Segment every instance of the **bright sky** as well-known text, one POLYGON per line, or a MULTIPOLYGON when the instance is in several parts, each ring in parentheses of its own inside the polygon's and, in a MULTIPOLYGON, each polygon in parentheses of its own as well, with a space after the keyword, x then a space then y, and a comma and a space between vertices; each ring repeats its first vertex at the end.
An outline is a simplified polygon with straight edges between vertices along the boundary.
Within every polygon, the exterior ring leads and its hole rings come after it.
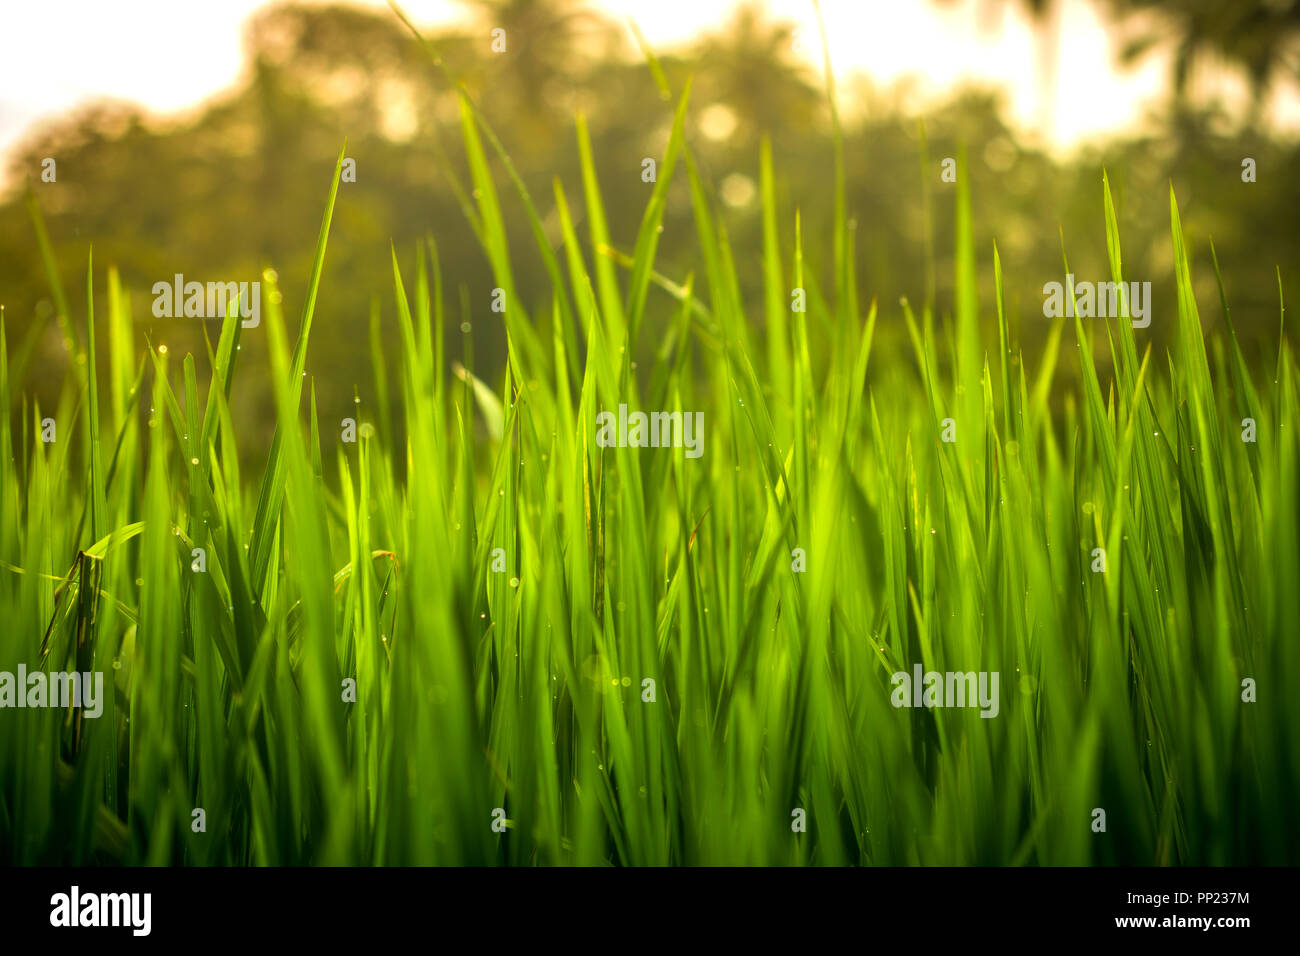
MULTIPOLYGON (((1122 70, 1114 63, 1115 40, 1106 34, 1092 0, 1061 0, 1054 110, 1038 65, 1049 47, 1024 18, 1019 0, 822 0, 832 58, 839 75, 860 69, 882 84, 913 76, 922 97, 941 94, 967 79, 1003 87, 1015 122, 1049 148, 1075 146, 1105 131, 1137 126, 1145 105, 1159 98, 1167 73, 1163 61, 1155 55, 1135 70, 1122 70), (1054 128, 1044 129, 1044 117, 1053 118, 1054 128)), ((0 154, 21 137, 31 124, 86 101, 104 97, 132 100, 162 114, 188 107, 235 84, 242 67, 241 29, 246 20, 266 0, 110 0, 0 0, 0 154)), ((727 22, 736 0, 589 0, 588 5, 620 19, 633 17, 658 51, 727 22)), ((765 0, 771 13, 798 26, 804 39, 801 56, 820 64, 821 49, 811 0, 765 0)), ((463 20, 466 8, 452 0, 406 0, 403 6, 417 23, 430 26, 463 20)), ((1291 94, 1274 103, 1269 113, 1282 128, 1300 131, 1300 100, 1291 94)), ((366 6, 385 7, 383 0, 358 0, 366 6)))

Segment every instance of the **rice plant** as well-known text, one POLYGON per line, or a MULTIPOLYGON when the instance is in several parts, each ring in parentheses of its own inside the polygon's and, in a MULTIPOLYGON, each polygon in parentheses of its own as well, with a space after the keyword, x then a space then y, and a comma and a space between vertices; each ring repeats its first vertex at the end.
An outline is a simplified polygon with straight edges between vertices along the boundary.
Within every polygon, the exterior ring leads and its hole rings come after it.
MULTIPOLYGON (((245 329, 233 302, 198 357, 138 340, 129 292, 87 252, 83 299, 64 288, 36 202, 31 211, 70 361, 57 408, 42 408, 21 391, 33 348, 0 338, 0 672, 105 674, 102 709, 29 705, 28 686, 0 685, 0 857, 9 863, 681 865, 1297 863, 1300 727, 1291 690, 1300 683, 1300 549, 1296 363, 1280 323, 1275 366, 1251 369, 1236 342, 1228 301, 1198 302, 1173 188, 1168 199, 1178 301, 1150 303, 1153 327, 1178 330, 1166 355, 1128 317, 1054 319, 1045 349, 1024 354, 1005 308, 997 249, 975 249, 968 185, 955 188, 955 299, 951 310, 872 301, 856 275, 854 232, 839 159, 829 287, 804 258, 800 210, 777 204, 771 149, 754 158, 762 195, 763 261, 740 263, 685 131, 690 100, 649 57, 651 77, 675 98, 672 132, 632 248, 613 244, 583 123, 577 125, 584 180, 531 196, 483 112, 461 88, 461 137, 472 180, 460 190, 498 291, 508 348, 500 376, 448 357, 461 323, 435 241, 394 252, 369 344, 378 387, 346 421, 318 410, 308 362, 313 335, 329 334, 329 294, 320 284, 345 152, 330 177, 307 297, 285 303, 274 270, 262 273, 262 325, 245 329), (701 451, 597 440, 619 408, 702 414, 701 451), (996 707, 898 706, 896 674, 997 673, 996 707), (274 382, 276 431, 269 449, 251 449, 227 402, 233 388, 258 375, 274 382), (655 260, 669 190, 690 196, 695 272, 663 275, 655 260), (551 286, 536 302, 513 281, 512 261, 540 255, 551 286), (883 360, 872 349, 877 320, 905 329, 912 353, 883 360), (506 216, 526 216, 535 247, 510 248, 506 216), (1227 335, 1206 341, 1199 309, 1220 309, 1227 335), (250 366, 240 342, 264 335, 270 365, 250 366), (761 267, 764 296, 748 302, 738 276, 761 267), (978 288, 996 289, 997 315, 980 315, 978 288), (563 238, 553 246, 543 222, 554 215, 563 238), (1078 388, 1056 376, 1074 363, 1078 388)), ((1125 282, 1118 213, 1099 174, 1096 235, 1106 241, 1112 282, 1125 282)))

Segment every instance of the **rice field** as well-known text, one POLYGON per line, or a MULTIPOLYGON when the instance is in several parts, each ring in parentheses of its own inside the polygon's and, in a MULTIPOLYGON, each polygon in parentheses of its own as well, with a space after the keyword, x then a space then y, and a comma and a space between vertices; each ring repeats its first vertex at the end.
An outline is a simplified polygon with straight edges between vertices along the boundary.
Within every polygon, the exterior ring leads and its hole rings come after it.
MULTIPOLYGON (((367 349, 377 385, 346 419, 318 407, 310 364, 312 338, 330 334, 329 290, 320 283, 346 150, 320 175, 324 209, 307 296, 286 302, 271 263, 261 277, 261 324, 246 329, 232 303, 201 354, 174 355, 136 330, 146 305, 88 250, 84 276, 65 286, 35 199, 30 205, 68 358, 58 407, 44 408, 22 390, 32 348, 0 330, 0 672, 104 674, 102 709, 17 705, 27 688, 0 684, 0 859, 9 864, 330 865, 1214 865, 1300 862, 1300 779, 1300 549, 1296 363, 1277 304, 1277 352, 1266 368, 1244 360, 1227 300, 1196 301, 1192 269, 1217 271, 1208 242, 1183 237, 1174 182, 1168 204, 1178 300, 1149 302, 1152 329, 1177 330, 1166 350, 1123 315, 1050 319, 1046 346, 1023 352, 1007 314, 997 249, 975 249, 968 184, 951 190, 957 232, 953 307, 876 301, 856 276, 855 230, 838 153, 831 285, 804 258, 800 210, 777 204, 771 149, 753 158, 763 206, 762 298, 744 298, 725 219, 685 135, 690 87, 672 89, 652 54, 648 79, 672 96, 673 129, 631 248, 613 244, 582 123, 583 180, 530 195, 481 109, 463 91, 464 208, 497 279, 475 321, 505 324, 505 364, 449 358, 465 321, 435 242, 394 250, 367 349), (920 672, 997 674, 997 707, 899 706, 898 680, 920 672), (602 413, 700 414, 698 456, 683 443, 600 440, 602 413), (244 380, 274 383, 274 442, 254 449, 228 401, 244 380), (690 196, 697 234, 660 236, 669 190, 690 196), (544 299, 516 287, 511 262, 538 255, 551 281, 544 299), (660 240, 693 244, 694 272, 663 275, 655 265, 660 240), (907 333, 902 354, 872 352, 878 322, 907 333), (505 223, 526 216, 536 244, 511 249, 505 223), (263 336, 270 363, 249 363, 240 342, 263 336), (979 290, 993 288, 997 314, 982 313, 979 290), (552 244, 542 221, 554 215, 563 240, 552 244), (1211 309, 1224 335, 1202 332, 1211 309)), ((1118 211, 1099 169, 1094 235, 1104 235, 1113 283, 1126 282, 1118 211)))

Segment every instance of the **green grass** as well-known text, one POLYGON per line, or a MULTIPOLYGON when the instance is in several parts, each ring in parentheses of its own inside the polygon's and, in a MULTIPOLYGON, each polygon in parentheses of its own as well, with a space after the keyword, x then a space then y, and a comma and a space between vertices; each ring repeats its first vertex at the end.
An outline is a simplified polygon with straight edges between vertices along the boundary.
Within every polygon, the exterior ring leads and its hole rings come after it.
MULTIPOLYGON (((294 339, 272 273, 264 274, 262 328, 228 317, 203 361, 138 348, 128 294, 88 259, 85 313, 73 316, 36 206, 32 208, 72 369, 56 409, 39 408, 15 388, 30 371, 31 339, 12 352, 0 330, 0 668, 103 670, 115 692, 97 721, 54 709, 0 709, 0 858, 12 863, 361 864, 1212 864, 1300 862, 1300 728, 1293 696, 1300 683, 1300 550, 1296 364, 1281 335, 1275 370, 1248 369, 1232 333, 1206 345, 1173 191, 1169 205, 1179 300, 1154 303, 1153 326, 1177 327, 1176 346, 1164 356, 1125 320, 1056 320, 1042 355, 1023 356, 1003 307, 1001 262, 975 249, 966 181, 956 189, 955 303, 951 316, 885 303, 879 321, 906 328, 912 356, 872 356, 878 304, 861 299, 839 153, 831 287, 820 289, 803 257, 799 211, 777 206, 771 150, 756 158, 762 205, 762 263, 738 262, 684 133, 690 90, 678 90, 673 131, 632 249, 613 248, 584 125, 577 125, 584 180, 530 197, 487 121, 465 93, 461 127, 473 183, 458 189, 507 301, 508 370, 491 383, 446 356, 454 335, 435 243, 393 253, 392 296, 371 317, 377 400, 358 405, 359 440, 343 443, 337 415, 318 410, 306 364, 329 229, 339 187, 336 167, 294 339), (596 447, 596 414, 619 406, 705 412, 705 453, 596 447), (1000 672, 1000 713, 893 708, 889 675, 919 662, 928 670, 1000 672), (243 379, 272 376, 277 429, 260 476, 241 472, 241 431, 227 400, 243 379), (653 265, 668 190, 690 195, 697 228, 695 273, 662 276, 653 265), (527 215, 552 284, 547 300, 525 304, 512 279, 506 208, 527 215), (266 335, 269 369, 243 361, 240 335, 266 335), (745 301, 738 273, 762 267, 762 299, 745 301), (997 316, 979 316, 977 282, 997 289, 997 316), (563 242, 552 250, 541 221, 552 198, 563 242), (1064 361, 1079 363, 1079 389, 1055 383, 1064 361), (807 287, 808 313, 791 312, 792 288, 807 287), (1257 444, 1240 440, 1245 417, 1257 422, 1257 444), (1245 677, 1257 681, 1257 703, 1241 701, 1245 677), (1107 551, 1106 573, 1090 570, 1095 547, 1107 551), (954 418, 957 442, 940 441, 943 419, 954 418), (1092 832, 1093 808, 1106 809, 1107 831, 1092 832), (807 832, 791 832, 794 809, 807 811, 807 832), (44 418, 56 420, 57 441, 40 440, 44 418), (792 572, 792 549, 806 551, 807 571, 792 572), (197 547, 206 549, 207 572, 190 570, 197 547)), ((1115 281, 1124 274, 1116 212, 1105 184, 1097 204, 1115 281)))

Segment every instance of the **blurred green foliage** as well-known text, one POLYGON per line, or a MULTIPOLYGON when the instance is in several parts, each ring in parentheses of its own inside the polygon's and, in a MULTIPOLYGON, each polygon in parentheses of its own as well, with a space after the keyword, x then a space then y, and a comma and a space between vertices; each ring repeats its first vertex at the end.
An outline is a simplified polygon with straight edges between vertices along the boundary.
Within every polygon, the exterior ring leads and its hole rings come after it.
MULTIPOLYGON (((52 405, 67 355, 21 191, 30 184, 43 210, 65 287, 84 288, 87 245, 99 262, 119 267, 140 341, 166 342, 204 362, 203 332, 215 338, 216 322, 153 317, 151 285, 180 273, 193 280, 250 280, 271 265, 292 302, 301 298, 309 272, 321 190, 345 137, 357 176, 340 194, 309 368, 324 412, 373 398, 373 368, 362 357, 372 308, 379 309, 381 338, 397 347, 389 274, 390 240, 406 260, 427 236, 437 242, 452 312, 450 330, 468 321, 479 372, 491 380, 505 364, 503 324, 491 307, 494 279, 456 193, 469 178, 457 131, 457 97, 391 13, 349 7, 284 4, 266 8, 247 25, 247 70, 237 87, 164 124, 128 104, 104 103, 84 109, 38 131, 11 158, 11 190, 0 205, 0 297, 11 341, 31 344, 24 386, 52 405), (43 157, 57 159, 57 183, 39 181, 43 157)), ((1276 353, 1278 264, 1285 288, 1293 285, 1296 148, 1178 96, 1136 136, 1099 144, 1062 163, 1027 145, 1008 127, 994 93, 961 89, 921 118, 906 111, 904 89, 881 90, 858 78, 842 93, 865 107, 845 117, 846 189, 862 288, 880 304, 882 356, 905 344, 899 300, 931 304, 941 324, 952 311, 953 185, 940 180, 941 159, 962 156, 971 185, 979 276, 987 276, 995 239, 1001 256, 1010 320, 1030 352, 1048 331, 1041 312, 1043 282, 1062 278, 1062 238, 1080 279, 1106 275, 1105 244, 1095 210, 1103 167, 1108 169, 1126 239, 1126 274, 1154 284, 1153 343, 1169 343, 1175 307, 1171 249, 1160 206, 1169 180, 1178 188, 1204 302, 1216 301, 1206 237, 1214 239, 1246 355, 1257 360, 1276 353), (1257 183, 1241 182, 1241 160, 1257 161, 1257 183)), ((613 245, 629 254, 652 185, 642 181, 642 158, 661 156, 673 118, 622 24, 565 0, 482 3, 481 26, 435 34, 437 49, 496 127, 541 210, 553 246, 561 242, 551 180, 563 182, 580 232, 586 233, 574 114, 586 116, 613 245), (494 54, 490 30, 507 29, 507 51, 494 54)), ((834 198, 829 120, 820 80, 792 52, 791 29, 750 6, 662 63, 674 85, 695 77, 688 131, 705 179, 718 191, 746 302, 762 300, 761 227, 757 189, 761 140, 771 137, 779 207, 800 209, 808 258, 826 267, 807 284, 829 289, 834 198)), ((699 256, 687 189, 679 182, 670 192, 657 268, 679 282, 699 256)), ((246 379, 231 411, 270 438, 269 380, 246 379)), ((549 314, 549 288, 539 256, 513 263, 530 314, 549 314)), ((514 248, 530 247, 527 219, 503 195, 514 248)), ((671 322, 672 303, 652 296, 646 320, 657 327, 671 322)), ((244 344, 264 368, 264 337, 249 333, 244 344)), ((991 321, 993 288, 981 282, 981 317, 991 321)), ((447 354, 461 360, 468 342, 454 330, 447 354)), ((1208 331, 1223 320, 1210 308, 1203 317, 1208 331)))

